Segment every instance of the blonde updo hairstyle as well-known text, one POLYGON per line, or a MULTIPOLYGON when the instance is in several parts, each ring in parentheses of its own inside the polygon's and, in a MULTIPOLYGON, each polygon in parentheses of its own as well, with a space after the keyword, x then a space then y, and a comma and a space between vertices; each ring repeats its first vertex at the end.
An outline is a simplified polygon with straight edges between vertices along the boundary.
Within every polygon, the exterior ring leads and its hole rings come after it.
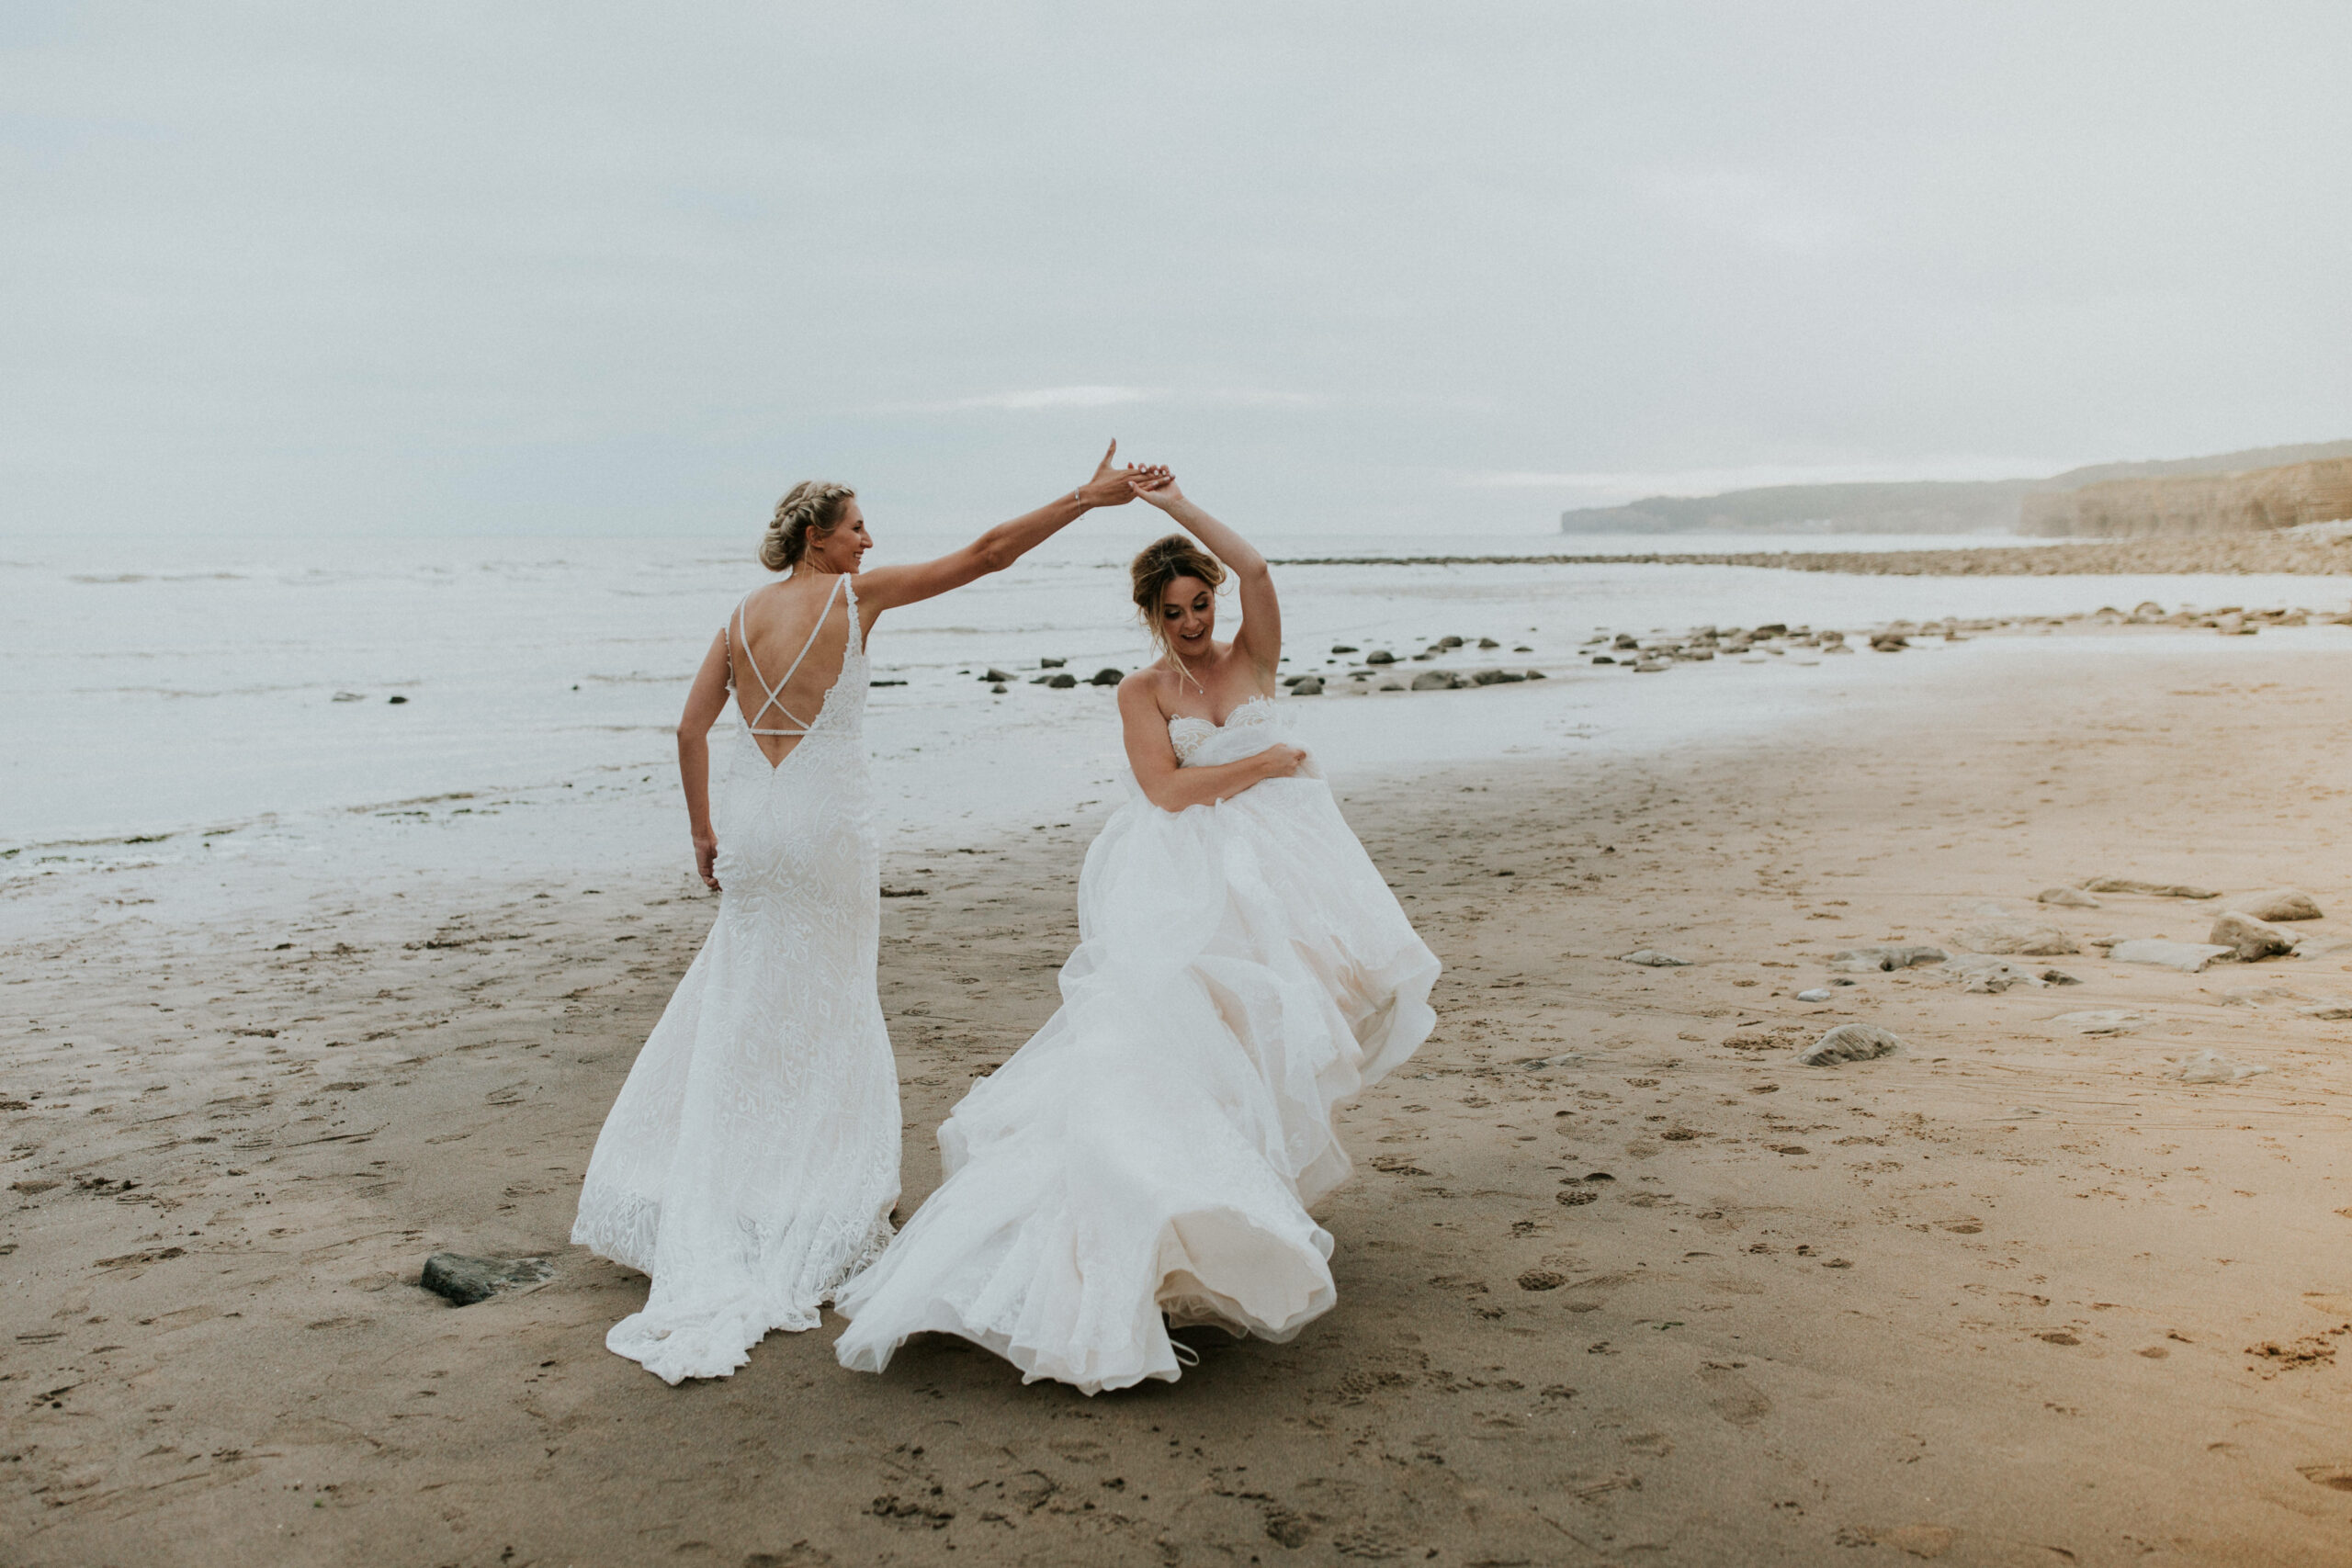
POLYGON ((1227 570, 1216 558, 1188 536, 1173 533, 1148 545, 1130 564, 1134 604, 1155 641, 1165 647, 1160 609, 1162 596, 1170 583, 1185 576, 1199 579, 1216 592, 1225 580, 1227 570))
POLYGON ((797 566, 804 556, 811 531, 821 538, 841 522, 845 504, 857 493, 852 488, 830 481, 810 479, 795 484, 782 498, 759 547, 759 561, 771 571, 783 571, 797 566))

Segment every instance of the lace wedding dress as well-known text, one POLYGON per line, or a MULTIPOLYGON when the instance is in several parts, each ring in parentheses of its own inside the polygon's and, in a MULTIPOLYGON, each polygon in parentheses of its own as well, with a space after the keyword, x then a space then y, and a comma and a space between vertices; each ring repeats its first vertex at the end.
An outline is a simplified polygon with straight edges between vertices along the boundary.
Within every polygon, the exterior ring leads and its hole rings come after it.
POLYGON ((759 685, 741 684, 746 716, 716 776, 712 805, 721 895, 711 932, 641 1051, 597 1140, 571 1239, 652 1278, 646 1307, 610 1330, 606 1347, 670 1382, 729 1374, 768 1330, 816 1327, 820 1305, 886 1243, 899 1187, 899 1116, 896 1072, 876 987, 880 886, 862 721, 869 678, 853 585, 840 577, 800 658, 822 637, 845 637, 841 673, 810 722, 799 722, 779 699, 800 660, 772 686, 752 661, 738 608, 729 630, 730 659, 759 685), (753 737, 760 733, 798 738, 773 766, 753 737))
MULTIPOLYGON (((1028 1382, 1052 1378, 1091 1393, 1180 1375, 1169 1325, 1204 1322, 1282 1341, 1334 1304, 1330 1236, 1307 1213, 1351 1168, 1332 1130, 1333 1109, 1408 1059, 1433 1026, 1427 998, 1440 969, 1317 776, 1268 780, 1223 803, 1169 813, 1135 795, 1111 817, 1085 859, 1079 892, 1080 942, 1060 973, 1063 1007, 1008 1063, 974 1087, 938 1132, 945 1179, 878 1261, 841 1292, 836 1309, 853 1321, 835 1347, 843 1366, 879 1372, 909 1336, 929 1330, 958 1334, 1013 1361, 1028 1382)), ((1217 725, 1181 716, 1170 727, 1181 764, 1205 767, 1243 759, 1286 737, 1282 706, 1255 697, 1217 725)))

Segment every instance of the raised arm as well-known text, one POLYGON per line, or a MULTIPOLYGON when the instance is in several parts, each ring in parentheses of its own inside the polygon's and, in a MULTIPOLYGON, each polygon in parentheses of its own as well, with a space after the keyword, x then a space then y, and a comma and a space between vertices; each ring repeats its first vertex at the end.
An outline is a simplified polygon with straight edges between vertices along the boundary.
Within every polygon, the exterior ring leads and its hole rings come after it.
POLYGON ((1233 642, 1257 670, 1263 682, 1271 683, 1279 664, 1282 645, 1280 607, 1268 566, 1262 555, 1229 526, 1217 520, 1182 495, 1173 478, 1163 469, 1149 470, 1132 482, 1136 494, 1167 513, 1235 574, 1244 621, 1233 642))
POLYGON ((712 891, 720 888, 715 874, 716 840, 709 807, 708 783, 709 765, 708 733, 728 703, 729 672, 727 632, 717 635, 694 681, 677 731, 680 774, 688 809, 690 832, 695 853, 697 874, 712 891))
POLYGON ((857 599, 868 623, 884 609, 923 601, 963 586, 989 573, 1004 570, 1036 546, 1094 507, 1123 505, 1135 497, 1134 480, 1146 470, 1114 467, 1115 439, 1088 482, 1035 510, 989 529, 967 546, 930 561, 876 568, 862 572, 857 579, 857 599))
POLYGON ((1279 743, 1250 758, 1215 767, 1184 768, 1177 761, 1166 718, 1143 675, 1138 674, 1123 682, 1117 693, 1126 753, 1139 787, 1154 805, 1171 813, 1230 798, 1268 779, 1290 776, 1297 771, 1306 754, 1297 747, 1279 743))

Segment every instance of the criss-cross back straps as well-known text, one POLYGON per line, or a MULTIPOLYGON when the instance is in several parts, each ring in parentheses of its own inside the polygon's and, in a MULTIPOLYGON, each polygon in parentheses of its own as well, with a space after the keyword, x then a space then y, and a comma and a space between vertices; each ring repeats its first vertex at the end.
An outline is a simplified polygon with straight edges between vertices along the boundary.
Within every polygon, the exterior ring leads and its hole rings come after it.
POLYGON ((772 684, 759 670, 743 623, 743 609, 749 599, 740 603, 730 620, 732 640, 740 643, 752 676, 758 683, 764 700, 750 716, 748 728, 751 735, 797 738, 808 734, 811 726, 783 705, 780 695, 808 655, 829 619, 832 605, 847 581, 845 573, 838 576, 802 649, 779 680, 772 684), (762 722, 773 708, 797 728, 762 728, 762 722))

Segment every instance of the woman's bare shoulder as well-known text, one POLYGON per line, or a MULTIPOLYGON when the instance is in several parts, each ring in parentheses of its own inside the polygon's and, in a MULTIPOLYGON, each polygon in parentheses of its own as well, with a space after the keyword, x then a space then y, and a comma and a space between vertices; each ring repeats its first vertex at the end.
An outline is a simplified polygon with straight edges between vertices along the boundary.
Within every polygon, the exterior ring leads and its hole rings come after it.
POLYGON ((1140 699, 1148 701, 1164 711, 1167 705, 1163 698, 1170 689, 1172 672, 1155 664, 1139 669, 1123 679, 1117 687, 1122 703, 1140 699))

